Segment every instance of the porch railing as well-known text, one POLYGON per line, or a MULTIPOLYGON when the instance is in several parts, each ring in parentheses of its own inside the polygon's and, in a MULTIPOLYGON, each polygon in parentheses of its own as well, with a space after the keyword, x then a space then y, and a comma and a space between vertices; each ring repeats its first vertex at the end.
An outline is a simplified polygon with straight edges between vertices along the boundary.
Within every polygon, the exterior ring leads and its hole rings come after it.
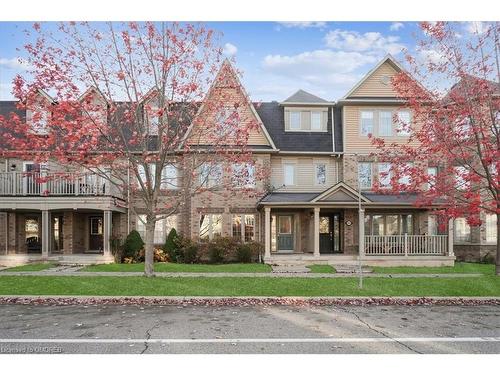
POLYGON ((397 255, 401 256, 422 255, 444 255, 448 254, 448 235, 405 235, 389 235, 385 236, 373 235, 365 235, 365 255, 369 256, 380 255, 397 255))
POLYGON ((68 173, 48 172, 44 173, 22 172, 0 172, 0 196, 111 196, 117 196, 119 191, 107 180, 96 174, 88 173, 68 173))

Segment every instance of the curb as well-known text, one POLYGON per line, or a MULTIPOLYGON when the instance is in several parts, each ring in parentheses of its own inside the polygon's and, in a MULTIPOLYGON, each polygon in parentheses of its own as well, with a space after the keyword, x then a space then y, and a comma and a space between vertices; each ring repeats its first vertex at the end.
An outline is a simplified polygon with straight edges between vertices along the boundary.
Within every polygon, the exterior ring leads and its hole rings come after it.
POLYGON ((0 304, 35 305, 63 306, 70 305, 149 305, 172 306, 263 306, 273 305, 294 306, 328 306, 332 305, 349 306, 387 306, 391 305, 406 306, 430 306, 434 305, 449 306, 469 306, 488 305, 500 306, 500 297, 261 297, 257 296, 239 297, 225 297, 221 296, 207 297, 198 297, 194 296, 178 297, 147 296, 143 297, 133 296, 15 296, 0 296, 0 304))

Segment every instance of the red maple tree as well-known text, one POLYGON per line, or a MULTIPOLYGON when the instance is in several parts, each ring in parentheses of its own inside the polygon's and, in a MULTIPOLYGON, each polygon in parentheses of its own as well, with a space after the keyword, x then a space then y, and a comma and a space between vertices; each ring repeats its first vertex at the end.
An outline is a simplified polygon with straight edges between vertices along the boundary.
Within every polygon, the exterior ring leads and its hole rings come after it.
POLYGON ((417 195, 417 205, 422 206, 434 205, 443 219, 465 217, 470 226, 481 225, 481 212, 497 215, 496 274, 500 274, 500 244, 499 240, 500 226, 500 107, 499 22, 483 25, 468 35, 463 35, 463 24, 439 22, 433 23, 424 22, 420 24, 424 36, 418 43, 419 57, 405 56, 410 69, 397 75, 392 82, 398 97, 405 102, 404 106, 411 110, 412 117, 410 122, 399 122, 399 131, 411 132, 408 142, 401 144, 392 143, 380 138, 373 138, 373 142, 377 147, 377 156, 390 162, 391 193, 413 193, 417 195))
MULTIPOLYGON (((64 167, 88 171, 105 180, 124 197, 130 196, 128 207, 134 214, 145 214, 145 275, 153 275, 153 247, 155 223, 179 211, 193 195, 203 193, 208 201, 210 193, 232 195, 233 184, 224 179, 205 181, 221 162, 225 166, 235 163, 251 165, 255 162, 247 145, 250 132, 259 125, 239 109, 248 104, 248 98, 235 96, 233 91, 241 89, 237 74, 228 61, 223 61, 222 50, 218 45, 218 33, 200 24, 154 23, 71 23, 61 23, 55 32, 36 23, 27 34, 34 34, 36 41, 25 46, 28 55, 27 62, 32 69, 25 75, 15 77, 13 93, 19 101, 19 108, 30 114, 27 121, 15 114, 2 119, 4 131, 2 157, 18 157, 43 162, 54 160, 64 167), (179 171, 181 183, 162 171, 170 167, 179 171)), ((259 179, 263 172, 257 169, 242 168, 241 178, 259 179), (254 176, 244 176, 251 170, 254 176)), ((258 193, 250 186, 245 195, 258 193)))

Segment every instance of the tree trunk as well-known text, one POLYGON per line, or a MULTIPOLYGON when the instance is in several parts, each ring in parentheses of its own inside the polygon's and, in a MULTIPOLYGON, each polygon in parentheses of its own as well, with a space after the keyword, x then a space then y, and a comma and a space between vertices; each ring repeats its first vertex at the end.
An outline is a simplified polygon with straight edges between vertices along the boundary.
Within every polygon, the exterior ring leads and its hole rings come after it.
POLYGON ((147 218, 146 226, 145 245, 145 269, 144 273, 146 277, 150 277, 154 276, 154 236, 155 222, 147 218))
POLYGON ((500 276, 500 213, 497 213, 497 234, 496 253, 496 271, 495 269, 497 277, 498 276, 500 276))

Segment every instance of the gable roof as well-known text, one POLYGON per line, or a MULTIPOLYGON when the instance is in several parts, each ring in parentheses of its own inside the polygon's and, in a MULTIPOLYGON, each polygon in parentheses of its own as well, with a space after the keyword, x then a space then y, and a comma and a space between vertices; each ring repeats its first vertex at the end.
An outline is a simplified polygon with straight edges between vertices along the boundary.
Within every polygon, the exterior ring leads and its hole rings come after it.
POLYGON ((371 75, 385 63, 387 62, 398 72, 405 71, 405 70, 394 58, 391 54, 388 54, 373 68, 345 95, 344 96, 341 100, 345 100, 349 98, 371 75))
POLYGON ((465 74, 459 81, 453 85, 443 98, 442 100, 442 104, 446 105, 454 102, 456 97, 460 97, 461 95, 466 89, 465 87, 469 85, 484 85, 483 87, 494 96, 500 96, 500 88, 497 82, 487 80, 473 75, 465 74))
POLYGON ((301 89, 300 89, 282 102, 283 105, 288 104, 288 105, 293 104, 301 104, 312 105, 310 104, 318 105, 318 104, 322 105, 326 105, 330 104, 330 102, 317 96, 307 92, 301 89))
POLYGON ((314 198, 311 202, 325 201, 348 202, 358 202, 359 198, 364 203, 371 201, 362 195, 364 194, 360 194, 349 186, 343 182, 339 182, 324 191, 314 198))

